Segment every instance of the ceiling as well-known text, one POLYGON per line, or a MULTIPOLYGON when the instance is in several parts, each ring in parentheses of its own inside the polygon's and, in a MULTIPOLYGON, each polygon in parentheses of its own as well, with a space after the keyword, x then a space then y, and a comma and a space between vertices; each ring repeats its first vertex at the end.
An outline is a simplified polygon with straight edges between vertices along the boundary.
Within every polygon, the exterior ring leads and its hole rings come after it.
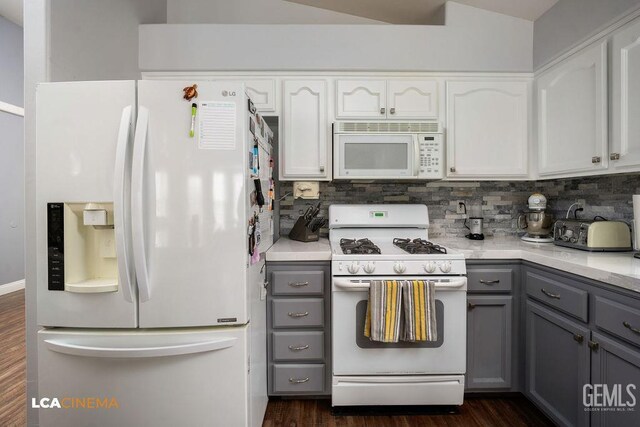
POLYGON ((0 15, 12 22, 20 26, 23 26, 23 0, 0 0, 0 15))
MULTIPOLYGON (((396 0, 392 1, 386 0, 285 0, 292 2, 381 21, 396 24, 412 24, 416 25, 433 23, 435 15, 439 8, 443 6, 446 0, 396 0)), ((555 4, 559 0, 455 0, 456 2, 528 20, 534 21, 555 4)))

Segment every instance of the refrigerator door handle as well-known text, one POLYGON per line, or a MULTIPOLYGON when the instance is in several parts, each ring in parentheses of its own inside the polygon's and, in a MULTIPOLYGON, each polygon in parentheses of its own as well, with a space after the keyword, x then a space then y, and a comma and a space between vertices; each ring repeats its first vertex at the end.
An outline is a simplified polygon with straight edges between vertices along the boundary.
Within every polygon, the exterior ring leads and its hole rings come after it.
POLYGON ((129 265, 129 259, 128 248, 126 243, 125 214, 125 175, 126 161, 129 144, 133 107, 130 105, 123 109, 119 128, 116 155, 114 177, 114 214, 116 247, 119 273, 119 279, 125 300, 129 302, 133 302, 133 288, 132 277, 130 273, 132 266, 129 265))
POLYGON ((151 295, 146 258, 143 205, 144 201, 143 193, 144 177, 145 153, 147 138, 149 116, 149 112, 147 108, 140 106, 139 108, 134 140, 132 164, 131 195, 133 254, 140 300, 142 302, 149 300, 151 295))
POLYGON ((144 358, 161 357, 192 354, 215 351, 231 347, 236 343, 237 337, 226 337, 213 340, 209 340, 182 344, 157 346, 139 347, 102 347, 69 343, 53 339, 44 341, 48 349, 55 352, 70 355, 87 357, 110 358, 144 358))

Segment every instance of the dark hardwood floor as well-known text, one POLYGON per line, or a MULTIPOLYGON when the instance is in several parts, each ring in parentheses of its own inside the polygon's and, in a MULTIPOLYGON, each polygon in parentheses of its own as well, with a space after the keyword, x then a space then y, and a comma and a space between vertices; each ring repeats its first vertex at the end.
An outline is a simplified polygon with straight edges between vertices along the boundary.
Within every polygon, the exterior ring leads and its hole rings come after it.
POLYGON ((24 290, 0 296, 0 426, 26 426, 26 359, 25 336, 25 309, 24 290))
MULTIPOLYGON (((332 414, 330 400, 273 400, 269 402, 263 426, 272 427, 364 426, 368 427, 419 426, 502 426, 506 427, 525 426, 553 426, 545 416, 523 397, 468 398, 457 414, 411 415, 354 415, 351 410, 344 414, 332 414)), ((0 426, 24 426, 26 422, 25 334, 24 299, 24 290, 0 296, 0 426)))
POLYGON ((321 426, 378 427, 417 427, 446 426, 483 427, 554 426, 545 416, 526 399, 520 395, 515 397, 467 398, 457 414, 415 415, 332 415, 330 400, 271 400, 268 405, 263 427, 317 427, 321 426))

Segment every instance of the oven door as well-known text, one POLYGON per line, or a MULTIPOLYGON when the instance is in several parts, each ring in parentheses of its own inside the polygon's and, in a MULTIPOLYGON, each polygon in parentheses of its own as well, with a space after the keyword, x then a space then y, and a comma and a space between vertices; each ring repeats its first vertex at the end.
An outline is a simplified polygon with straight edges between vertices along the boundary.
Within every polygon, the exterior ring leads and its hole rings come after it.
POLYGON ((416 179, 419 169, 419 148, 417 135, 413 134, 334 134, 335 170, 336 179, 378 179, 382 178, 403 179, 416 179))
POLYGON ((428 280, 436 281, 436 304, 437 342, 411 342, 385 343, 370 341, 364 334, 364 326, 368 297, 368 280, 425 280, 427 277, 395 277, 364 277, 354 280, 350 278, 334 277, 332 285, 332 325, 333 375, 401 375, 464 374, 466 370, 466 277, 428 277, 428 280))

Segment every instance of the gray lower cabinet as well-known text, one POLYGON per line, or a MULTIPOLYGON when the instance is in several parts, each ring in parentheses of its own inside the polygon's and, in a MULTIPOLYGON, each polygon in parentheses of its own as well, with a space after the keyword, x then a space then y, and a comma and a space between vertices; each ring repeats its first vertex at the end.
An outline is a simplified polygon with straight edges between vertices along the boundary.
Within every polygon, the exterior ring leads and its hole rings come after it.
POLYGON ((331 389, 330 312, 330 264, 326 262, 268 262, 267 267, 268 286, 267 307, 268 392, 269 396, 316 396, 330 394, 331 389))
POLYGON ((591 411, 591 426, 596 427, 610 426, 615 427, 640 426, 640 409, 638 399, 640 392, 640 352, 632 347, 617 342, 601 334, 594 332, 591 339, 592 355, 592 387, 586 390, 584 405, 590 405, 591 411), (607 403, 607 399, 612 404, 616 405, 616 410, 598 410, 607 403))
POLYGON ((513 297, 509 295, 468 295, 467 333, 467 360, 466 389, 470 391, 478 389, 509 389, 512 384, 512 303, 513 297))
POLYGON ((526 323, 527 327, 526 344, 526 389, 528 397, 543 410, 557 424, 565 426, 587 426, 589 422, 589 414, 584 408, 582 401, 582 387, 590 382, 590 349, 588 345, 590 332, 588 328, 529 299, 526 303, 526 323))

